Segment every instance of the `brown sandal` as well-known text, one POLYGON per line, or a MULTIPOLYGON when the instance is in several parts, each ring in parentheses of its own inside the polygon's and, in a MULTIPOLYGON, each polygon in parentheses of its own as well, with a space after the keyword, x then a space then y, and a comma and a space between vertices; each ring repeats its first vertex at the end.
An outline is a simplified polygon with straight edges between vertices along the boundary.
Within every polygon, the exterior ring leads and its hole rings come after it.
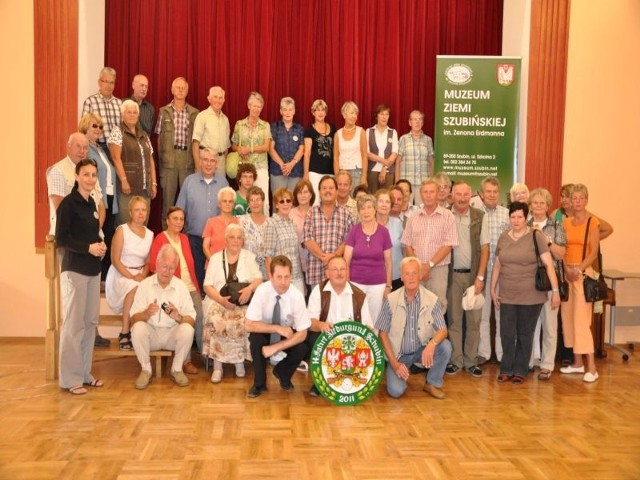
POLYGON ((552 374, 553 373, 549 370, 544 369, 539 372, 538 377, 537 375, 538 380, 546 381, 550 380, 550 378, 552 374))

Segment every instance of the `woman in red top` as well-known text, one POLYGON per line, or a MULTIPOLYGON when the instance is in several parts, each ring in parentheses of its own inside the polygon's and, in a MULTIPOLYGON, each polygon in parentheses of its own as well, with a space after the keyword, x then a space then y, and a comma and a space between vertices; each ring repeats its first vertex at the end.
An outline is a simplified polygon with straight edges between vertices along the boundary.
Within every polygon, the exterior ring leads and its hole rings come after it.
MULTIPOLYGON (((168 209, 166 218, 167 229, 155 237, 151 247, 150 258, 150 272, 156 272, 156 258, 161 247, 166 244, 171 244, 178 253, 180 261, 173 275, 182 279, 189 291, 197 313, 195 321, 195 336, 198 352, 202 351, 203 316, 202 311, 202 299, 195 272, 195 265, 188 237, 182 231, 185 220, 184 210, 179 207, 173 206, 168 209)), ((184 373, 195 375, 198 371, 191 361, 189 356, 183 368, 184 373)))

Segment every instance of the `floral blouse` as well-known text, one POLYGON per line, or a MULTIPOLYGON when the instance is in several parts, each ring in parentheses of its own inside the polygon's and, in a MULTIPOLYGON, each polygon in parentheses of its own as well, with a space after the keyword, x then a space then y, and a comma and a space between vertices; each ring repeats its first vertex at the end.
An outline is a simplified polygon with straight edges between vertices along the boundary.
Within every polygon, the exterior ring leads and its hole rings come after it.
MULTIPOLYGON (((270 124, 260 119, 255 127, 250 127, 247 117, 236 122, 232 136, 232 143, 238 146, 249 147, 256 147, 264 144, 266 140, 272 138, 271 133, 270 124)), ((250 153, 248 156, 249 161, 258 169, 268 169, 267 156, 267 152, 261 153, 250 153)))

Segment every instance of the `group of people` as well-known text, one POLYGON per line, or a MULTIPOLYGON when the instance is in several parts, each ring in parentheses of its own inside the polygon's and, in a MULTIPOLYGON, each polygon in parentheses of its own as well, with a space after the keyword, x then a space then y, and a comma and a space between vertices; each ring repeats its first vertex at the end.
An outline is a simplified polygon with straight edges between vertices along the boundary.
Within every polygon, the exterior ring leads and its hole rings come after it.
POLYGON ((590 273, 602 239, 611 234, 611 226, 586 211, 588 192, 582 184, 569 187, 556 214, 550 215, 552 200, 549 191, 514 184, 508 209, 500 204, 500 185, 495 177, 486 177, 476 198, 470 185, 433 172, 433 144, 422 131, 423 113, 414 110, 409 117, 410 132, 400 138, 388 125, 390 108, 381 104, 376 110, 376 124, 366 131, 357 125, 358 107, 351 101, 343 105, 344 128, 338 129, 326 122, 327 104, 317 99, 311 107, 314 123, 306 129, 294 122, 295 102, 287 96, 279 103, 282 119, 270 125, 259 117, 265 101, 257 91, 249 94, 247 118, 237 122, 232 133, 222 109, 225 92, 218 86, 209 90, 209 108, 201 113, 186 102, 188 83, 181 76, 172 83, 173 102, 160 110, 155 126, 163 202, 163 231, 155 236, 146 226, 150 201, 158 193, 151 135, 155 111, 145 99, 149 81, 140 74, 132 80, 133 97, 122 102, 112 95, 116 72, 106 66, 100 73, 99 92, 86 100, 78 131, 69 138, 67 157, 47 170, 52 225, 62 256, 64 320, 61 337, 60 386, 77 395, 104 383, 91 375, 91 360, 99 314, 99 286, 102 273, 109 307, 123 316, 120 349, 134 349, 142 369, 134 386, 144 390, 152 379, 149 351, 160 348, 176 350, 169 377, 181 387, 199 370, 193 363, 197 354, 213 361, 212 383, 222 382, 225 363, 234 365, 236 377, 245 377, 245 360, 253 361, 254 380, 248 397, 259 397, 267 388, 266 368, 269 361, 282 390, 292 390, 291 379, 319 335, 345 319, 362 322, 378 333, 387 359, 387 392, 395 398, 404 394, 410 373, 427 369, 423 391, 442 400, 444 376, 464 371, 481 378, 483 364, 491 358, 493 344, 500 367, 499 382, 523 383, 532 367, 540 367, 539 380, 550 380, 556 354, 559 271, 570 284, 569 301, 561 303, 564 346, 573 349, 573 362, 561 369, 561 373, 583 373, 584 382, 597 380, 590 329, 591 309, 582 292, 582 276, 590 273), (536 291, 533 278, 540 264, 545 268, 552 291, 536 291), (495 311, 496 338, 490 338, 492 303, 495 311))

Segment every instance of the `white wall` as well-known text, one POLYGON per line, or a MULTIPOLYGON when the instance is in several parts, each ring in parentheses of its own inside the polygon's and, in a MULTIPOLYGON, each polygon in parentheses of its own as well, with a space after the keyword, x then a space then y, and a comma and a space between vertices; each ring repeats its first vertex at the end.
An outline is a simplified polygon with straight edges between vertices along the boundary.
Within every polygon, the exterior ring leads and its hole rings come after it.
POLYGON ((526 159, 526 127, 528 96, 529 57, 530 37, 531 0, 510 0, 503 3, 503 25, 502 56, 516 56, 521 57, 519 127, 517 141, 517 157, 515 169, 517 181, 524 182, 526 159))

